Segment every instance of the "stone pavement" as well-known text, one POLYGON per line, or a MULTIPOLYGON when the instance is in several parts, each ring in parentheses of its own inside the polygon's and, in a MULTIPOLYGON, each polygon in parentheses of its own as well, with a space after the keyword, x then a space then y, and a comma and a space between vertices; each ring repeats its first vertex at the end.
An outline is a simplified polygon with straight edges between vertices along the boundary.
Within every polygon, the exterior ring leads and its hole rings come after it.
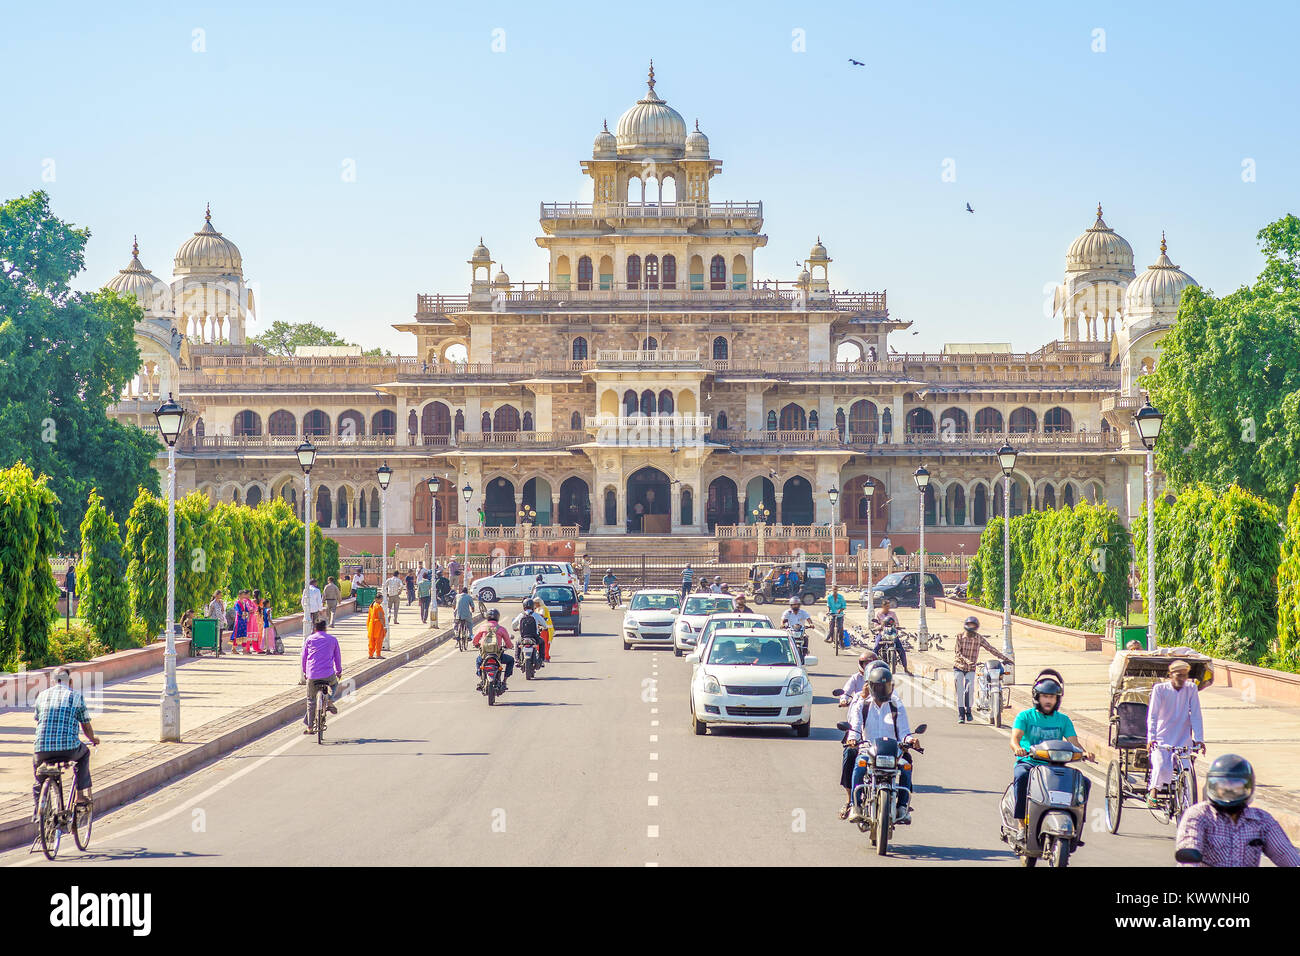
MULTIPOLYGON (((1212 686, 1200 694, 1208 754, 1197 761, 1198 779, 1202 785, 1209 762, 1222 753, 1237 753, 1249 759, 1256 770, 1258 801, 1267 809, 1293 814, 1300 825, 1300 708, 1244 693, 1243 689, 1212 686)), ((1107 737, 1110 692, 1108 668, 1113 654, 1108 650, 1096 652, 1070 650, 1060 645, 1022 637, 1013 630, 1016 686, 1012 690, 1013 711, 1029 705, 1029 683, 1046 666, 1060 671, 1066 683, 1064 707, 1082 737, 1099 738, 1103 748, 1107 737)), ((927 608, 928 632, 945 635, 945 651, 908 652, 913 672, 923 673, 942 687, 945 699, 952 702, 952 638, 961 632, 964 616, 927 608)), ((1002 648, 1001 614, 990 610, 980 615, 982 632, 994 647, 1002 648)), ((915 632, 919 620, 917 609, 898 609, 902 628, 915 632)), ((848 624, 864 624, 866 615, 854 596, 849 598, 848 624)), ((1110 755, 1103 752, 1097 754, 1103 774, 1110 755)), ((1287 828, 1297 837, 1294 825, 1287 828)))
MULTIPOLYGON (((302 640, 300 623, 281 630, 285 655, 231 655, 178 658, 177 678, 181 699, 181 744, 167 745, 180 750, 195 739, 198 728, 226 719, 298 686, 302 640)), ((102 743, 92 751, 92 777, 114 764, 130 763, 133 757, 159 746, 159 702, 164 684, 161 668, 105 685, 99 695, 90 687, 85 690, 94 728, 102 743)), ((12 709, 0 713, 0 805, 23 794, 30 800, 34 719, 31 709, 12 709)), ((345 678, 366 663, 365 614, 354 614, 338 618, 330 631, 340 641, 345 678)), ((398 624, 390 627, 390 645, 395 648, 408 644, 432 626, 420 622, 418 602, 407 607, 403 595, 398 624)), ((439 618, 440 626, 449 626, 452 612, 443 607, 439 618)))

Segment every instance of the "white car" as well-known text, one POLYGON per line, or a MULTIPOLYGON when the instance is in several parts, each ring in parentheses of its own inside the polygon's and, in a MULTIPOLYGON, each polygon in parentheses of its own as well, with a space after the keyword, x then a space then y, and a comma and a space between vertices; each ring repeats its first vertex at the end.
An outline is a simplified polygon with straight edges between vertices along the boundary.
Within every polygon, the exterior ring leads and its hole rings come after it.
POLYGON ((623 646, 626 651, 636 644, 654 644, 671 645, 673 640, 674 622, 680 606, 680 591, 672 588, 652 588, 638 591, 632 595, 622 624, 623 646))
POLYGON ((695 639, 695 649, 702 653, 716 630, 731 628, 750 628, 777 629, 770 618, 759 612, 747 610, 713 614, 706 618, 695 639))
POLYGON ((731 594, 691 594, 685 600, 676 621, 673 640, 675 656, 680 656, 695 649, 699 635, 709 615, 735 611, 735 598, 731 594))
POLYGON ((575 586, 575 577, 564 563, 556 562, 528 561, 510 565, 490 575, 472 580, 469 587, 470 593, 486 603, 494 602, 502 598, 513 598, 522 599, 530 594, 537 582, 537 576, 542 575, 542 584, 575 586))
POLYGON ((694 666, 690 694, 691 724, 695 735, 704 735, 711 724, 771 725, 775 724, 791 726, 799 737, 809 737, 811 733, 813 694, 805 667, 815 665, 818 659, 811 655, 802 661, 787 634, 774 628, 721 628, 714 631, 706 647, 687 658, 694 666))

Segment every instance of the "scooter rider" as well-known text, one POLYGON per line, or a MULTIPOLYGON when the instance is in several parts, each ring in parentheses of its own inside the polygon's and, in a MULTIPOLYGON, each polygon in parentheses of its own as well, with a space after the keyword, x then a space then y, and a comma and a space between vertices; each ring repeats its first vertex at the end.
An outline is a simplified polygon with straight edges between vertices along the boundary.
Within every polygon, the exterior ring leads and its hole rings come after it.
MULTIPOLYGON (((499 623, 499 612, 495 607, 487 611, 486 619, 475 632, 473 638, 473 647, 480 648, 485 634, 494 633, 500 645, 503 649, 500 655, 501 659, 505 666, 505 672, 502 683, 504 688, 513 672, 514 662, 514 657, 505 651, 513 647, 509 634, 499 623)), ((481 668, 483 657, 481 653, 476 659, 476 674, 481 679, 482 675, 481 668)))
POLYGON ((1203 801, 1190 808, 1179 823, 1175 845, 1176 850, 1196 850, 1202 859, 1180 865, 1220 867, 1258 867, 1264 854, 1278 867, 1300 867, 1300 855, 1275 819, 1264 810, 1250 806, 1255 790, 1255 774, 1249 762, 1236 754, 1224 754, 1214 760, 1207 774, 1203 801))
POLYGON ((1079 746, 1075 729, 1069 717, 1059 710, 1064 690, 1059 673, 1046 669, 1037 678, 1032 689, 1033 707, 1022 711, 1015 719, 1011 735, 1011 748, 1017 759, 1013 773, 1014 799, 1013 814, 1018 824, 1017 839, 1022 842, 1027 839, 1027 794, 1030 770, 1036 765, 1047 763, 1031 756, 1031 750, 1043 741, 1064 739, 1075 746, 1079 746))
POLYGON ((797 596, 792 596, 789 600, 789 607, 783 614, 781 620, 781 628, 793 628, 797 629, 801 627, 807 630, 811 625, 812 620, 811 616, 801 605, 801 599, 797 596))
MULTIPOLYGON (((849 718, 850 727, 848 744, 855 747, 881 737, 894 737, 901 746, 914 742, 904 705, 894 692, 893 674, 882 662, 874 662, 866 673, 864 689, 851 706, 849 718)), ((912 786, 911 771, 900 770, 900 784, 902 788, 898 794, 898 824, 911 823, 910 808, 910 794, 912 786)), ((857 766, 855 761, 851 781, 851 794, 856 794, 867 772, 866 766, 857 766)), ((855 803, 847 819, 852 823, 863 819, 862 808, 855 803)))
MULTIPOLYGON (((859 671, 851 677, 842 690, 838 706, 846 709, 858 698, 864 687, 866 670, 876 659, 876 655, 871 650, 864 650, 858 660, 859 671)), ((852 776, 857 750, 856 746, 849 745, 847 731, 842 738, 842 759, 840 777, 840 785, 845 789, 846 801, 839 818, 846 819, 852 807, 852 776)))
MULTIPOLYGON (((897 615, 892 609, 890 599, 882 599, 882 605, 874 620, 875 624, 880 628, 876 635, 874 650, 879 656, 885 628, 892 627, 897 631, 900 626, 897 615)), ((908 676, 912 676, 907 660, 906 653, 901 637, 896 634, 893 640, 893 644, 904 671, 908 676)))

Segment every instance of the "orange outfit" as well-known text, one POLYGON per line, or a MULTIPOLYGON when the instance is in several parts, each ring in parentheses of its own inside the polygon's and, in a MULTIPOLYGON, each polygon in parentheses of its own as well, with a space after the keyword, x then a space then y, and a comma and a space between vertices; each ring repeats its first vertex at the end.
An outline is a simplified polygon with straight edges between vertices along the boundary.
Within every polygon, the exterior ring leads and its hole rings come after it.
POLYGON ((373 657, 380 655, 386 630, 386 620, 382 606, 378 600, 371 604, 367 620, 368 656, 373 657))

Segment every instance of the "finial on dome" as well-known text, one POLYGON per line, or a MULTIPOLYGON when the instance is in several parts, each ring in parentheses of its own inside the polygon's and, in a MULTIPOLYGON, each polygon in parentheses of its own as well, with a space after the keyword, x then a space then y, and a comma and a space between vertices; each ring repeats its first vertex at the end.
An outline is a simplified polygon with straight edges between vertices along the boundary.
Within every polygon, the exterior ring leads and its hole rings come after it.
POLYGON ((1162 229, 1162 237, 1160 247, 1161 254, 1163 255, 1167 253, 1167 247, 1165 235, 1165 231, 1162 229))
POLYGON ((653 59, 651 59, 649 64, 648 85, 650 92, 654 93, 655 81, 655 74, 653 64, 653 59))
POLYGON ((210 202, 206 205, 205 218, 205 222, 210 222, 211 218, 210 209, 210 202))
POLYGON ((138 258, 138 236, 133 236, 133 245, 132 254, 133 258, 138 258))
POLYGON ((698 132, 700 131, 698 118, 695 119, 694 128, 697 133, 698 132))
POLYGON ((1100 220, 1102 217, 1102 205, 1100 200, 1097 207, 1097 218, 1100 220))
POLYGON ((607 119, 604 119, 602 123, 602 128, 604 132, 608 133, 607 119))

